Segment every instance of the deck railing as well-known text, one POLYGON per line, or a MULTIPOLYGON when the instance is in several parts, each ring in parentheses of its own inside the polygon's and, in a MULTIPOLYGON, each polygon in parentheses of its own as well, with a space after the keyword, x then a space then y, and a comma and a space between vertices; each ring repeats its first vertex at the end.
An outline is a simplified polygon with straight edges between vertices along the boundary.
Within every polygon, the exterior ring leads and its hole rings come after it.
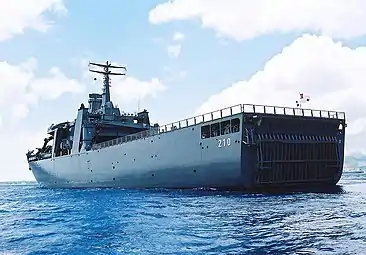
POLYGON ((278 115, 285 115, 309 117, 320 118, 329 118, 345 120, 345 113, 343 112, 299 108, 285 107, 261 105, 245 104, 241 104, 233 106, 207 113, 161 126, 133 134, 107 141, 96 144, 93 145, 92 149, 95 150, 119 144, 131 141, 145 138, 187 127, 194 126, 201 123, 207 122, 241 113, 260 113, 278 115))

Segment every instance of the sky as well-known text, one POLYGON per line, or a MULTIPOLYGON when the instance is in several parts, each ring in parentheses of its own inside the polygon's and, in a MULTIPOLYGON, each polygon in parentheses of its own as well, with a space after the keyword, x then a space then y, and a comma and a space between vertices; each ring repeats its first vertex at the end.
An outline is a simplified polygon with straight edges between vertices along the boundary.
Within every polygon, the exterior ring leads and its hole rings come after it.
POLYGON ((48 128, 51 124, 75 119, 78 108, 82 102, 87 103, 89 93, 100 93, 102 86, 100 78, 88 72, 88 61, 101 62, 110 61, 127 67, 127 75, 122 78, 112 78, 111 100, 126 112, 134 112, 140 109, 148 109, 152 123, 166 124, 194 115, 241 103, 274 105, 295 107, 300 92, 310 96, 307 108, 345 111, 347 119, 346 155, 366 155, 366 41, 366 1, 362 0, 204 0, 163 0, 135 1, 109 0, 108 4, 95 0, 83 1, 61 0, 0 0, 0 118, 0 181, 35 180, 28 168, 25 155, 28 150, 42 146, 48 128))

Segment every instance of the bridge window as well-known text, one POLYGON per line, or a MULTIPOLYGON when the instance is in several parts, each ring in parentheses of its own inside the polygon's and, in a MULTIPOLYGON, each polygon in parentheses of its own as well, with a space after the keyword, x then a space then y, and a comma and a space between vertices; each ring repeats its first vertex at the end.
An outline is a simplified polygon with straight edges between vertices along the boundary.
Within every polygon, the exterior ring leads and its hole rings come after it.
POLYGON ((202 139, 209 138, 210 138, 210 125, 204 125, 206 126, 202 126, 201 129, 201 137, 202 139))
POLYGON ((203 139, 232 133, 239 132, 240 130, 240 121, 239 117, 234 119, 220 122, 211 124, 212 125, 206 125, 201 127, 201 138, 203 139))
POLYGON ((231 131, 232 133, 239 132, 240 130, 240 122, 239 118, 234 118, 236 119, 232 119, 231 122, 231 131))
POLYGON ((230 126, 230 120, 225 121, 221 122, 221 135, 229 134, 231 133, 230 126))
POLYGON ((213 123, 215 124, 211 124, 211 137, 221 136, 220 135, 220 123, 213 123))

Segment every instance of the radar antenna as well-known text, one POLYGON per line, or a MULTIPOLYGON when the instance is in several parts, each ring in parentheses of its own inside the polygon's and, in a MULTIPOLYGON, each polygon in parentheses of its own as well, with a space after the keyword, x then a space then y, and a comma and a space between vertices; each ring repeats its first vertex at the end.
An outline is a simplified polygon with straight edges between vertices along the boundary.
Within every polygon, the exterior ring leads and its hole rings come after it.
POLYGON ((110 62, 106 61, 106 64, 102 64, 89 62, 89 71, 92 72, 102 74, 104 75, 103 84, 102 106, 105 108, 106 104, 111 101, 110 100, 110 88, 109 90, 110 84, 110 75, 125 75, 125 73, 115 72, 111 72, 109 68, 124 69, 126 72, 127 70, 125 66, 112 66, 110 62), (98 70, 94 70, 90 68, 91 64, 93 66, 102 67, 104 71, 98 70))

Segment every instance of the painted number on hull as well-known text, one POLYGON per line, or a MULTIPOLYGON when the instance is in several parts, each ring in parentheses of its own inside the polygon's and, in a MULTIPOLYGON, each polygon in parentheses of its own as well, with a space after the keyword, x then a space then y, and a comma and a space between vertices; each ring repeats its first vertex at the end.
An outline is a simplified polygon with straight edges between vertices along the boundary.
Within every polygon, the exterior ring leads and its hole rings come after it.
POLYGON ((219 148, 224 147, 230 146, 231 144, 231 139, 229 138, 224 139, 226 138, 222 139, 219 139, 218 142, 218 146, 219 148))

